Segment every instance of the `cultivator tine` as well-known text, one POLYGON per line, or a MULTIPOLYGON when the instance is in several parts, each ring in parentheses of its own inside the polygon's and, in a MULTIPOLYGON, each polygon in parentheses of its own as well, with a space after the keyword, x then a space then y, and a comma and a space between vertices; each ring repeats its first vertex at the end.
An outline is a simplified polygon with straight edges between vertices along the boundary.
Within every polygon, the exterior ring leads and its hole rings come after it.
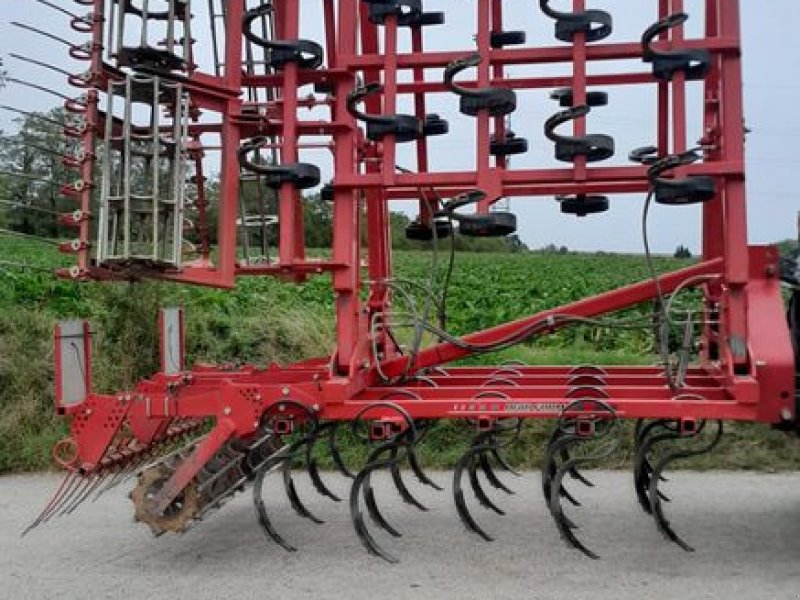
POLYGON ((493 511, 500 516, 504 516, 505 512, 496 505, 491 500, 486 494, 481 485, 477 473, 479 462, 477 458, 477 453, 473 453, 469 461, 467 469, 470 485, 476 498, 483 507, 493 511))
POLYGON ((268 516, 265 505, 263 501, 263 485, 265 477, 274 465, 274 461, 269 461, 257 471, 253 486, 253 500, 259 523, 266 535, 275 542, 289 552, 294 552, 298 549, 289 543, 275 530, 268 516))
POLYGON ((331 491, 324 482, 320 474, 318 466, 318 462, 314 453, 314 447, 320 437, 320 433, 327 430, 331 430, 336 427, 337 423, 333 422, 328 422, 320 426, 310 442, 306 446, 306 460, 308 472, 313 485, 318 493, 336 502, 340 502, 341 498, 331 491))
POLYGON ((392 480, 401 497, 404 502, 413 506, 424 512, 428 511, 427 507, 417 500, 410 491, 403 480, 399 461, 396 460, 398 450, 396 447, 392 453, 391 457, 394 461, 390 467, 389 467, 392 480))
POLYGON ((515 469, 507 460, 502 452, 499 448, 493 448, 490 452, 495 459, 501 467, 505 471, 510 473, 516 477, 522 477, 522 473, 515 469))
POLYGON ((607 457, 617 449, 618 443, 615 434, 618 427, 618 420, 615 410, 603 401, 595 399, 582 399, 574 402, 564 408, 557 426, 559 431, 553 434, 548 448, 546 464, 543 468, 543 488, 550 512, 563 539, 573 547, 592 559, 598 559, 600 556, 584 545, 574 532, 577 526, 564 512, 561 502, 563 497, 576 507, 580 505, 563 487, 565 476, 581 466, 597 462, 607 457), (574 456, 571 450, 608 438, 608 443, 598 449, 590 449, 583 455, 574 456))
POLYGON ((470 464, 474 458, 473 448, 470 448, 458 461, 454 470, 453 483, 453 488, 454 500, 458 515, 465 527, 470 531, 478 535, 487 541, 492 541, 495 539, 478 525, 468 508, 464 496, 462 484, 463 474, 465 470, 470 468, 470 464))
POLYGON ((394 537, 401 537, 401 533, 393 528, 384 518, 377 506, 370 480, 373 471, 389 466, 393 458, 379 462, 378 458, 385 453, 391 453, 392 449, 396 446, 396 442, 388 442, 373 450, 368 457, 367 463, 355 476, 350 492, 349 502, 352 522, 360 541, 371 554, 378 556, 391 563, 400 562, 397 558, 382 548, 372 536, 367 527, 359 503, 359 499, 363 492, 364 502, 371 519, 378 525, 394 537))
POLYGON ((413 473, 419 482, 432 488, 438 491, 443 491, 443 488, 435 482, 429 478, 422 468, 417 455, 413 448, 410 448, 408 455, 409 465, 413 473))
POLYGON ((491 464, 489 457, 489 453, 484 452, 479 455, 478 460, 481 468, 487 480, 494 488, 502 491, 509 495, 513 495, 516 493, 506 486, 498 477, 491 464))
MULTIPOLYGON (((668 539, 675 543, 687 552, 693 552, 694 548, 684 541, 675 531, 663 512, 662 503, 663 498, 659 491, 658 487, 662 480, 662 473, 667 466, 675 461, 701 455, 709 452, 715 448, 721 439, 723 432, 723 421, 715 421, 716 429, 712 434, 709 441, 694 449, 689 448, 666 451, 653 465, 652 475, 649 482, 648 494, 651 511, 659 531, 668 539)), ((695 438, 703 432, 707 425, 707 421, 702 421, 698 426, 692 421, 689 429, 683 421, 676 424, 676 431, 659 436, 653 436, 658 440, 653 444, 695 438)))
POLYGON ((65 496, 76 481, 80 479, 80 475, 74 471, 69 471, 65 476, 54 494, 36 518, 21 532, 20 537, 23 537, 43 523, 48 514, 54 510, 57 510, 61 503, 61 499, 65 496))
MULTIPOLYGON (((635 446, 636 452, 634 460, 634 485, 638 502, 646 514, 652 514, 651 504, 649 496, 650 483, 653 475, 653 467, 649 459, 649 455, 654 445, 661 441, 675 438, 674 422, 663 420, 659 420, 648 423, 640 419, 637 423, 635 431, 635 446), (653 433, 661 428, 667 432, 658 436, 653 433)), ((657 494, 662 501, 671 502, 668 497, 658 490, 657 494)), ((660 482, 668 480, 659 474, 660 482)))
POLYGON ((353 480, 356 475, 352 473, 344 462, 337 441, 337 431, 340 423, 335 423, 330 429, 328 433, 328 446, 331 457, 335 465, 342 475, 353 480))
POLYGON ((297 492, 292 475, 292 464, 296 455, 292 454, 283 461, 281 466, 283 482, 286 494, 294 511, 300 516, 308 519, 317 524, 323 524, 324 522, 309 511, 302 502, 297 492))

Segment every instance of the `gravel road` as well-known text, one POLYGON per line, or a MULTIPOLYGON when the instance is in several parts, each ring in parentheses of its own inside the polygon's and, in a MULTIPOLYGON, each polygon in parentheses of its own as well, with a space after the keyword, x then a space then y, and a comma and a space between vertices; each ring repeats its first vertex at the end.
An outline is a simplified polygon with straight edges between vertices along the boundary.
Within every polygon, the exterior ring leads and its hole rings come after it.
MULTIPOLYGON (((800 474, 674 473, 664 489, 674 499, 667 507, 671 521, 697 551, 691 555, 664 540, 637 504, 627 472, 594 472, 595 489, 572 487, 583 502, 582 509, 567 508, 568 514, 580 525, 579 536, 603 557, 595 562, 566 547, 560 539, 541 498, 537 473, 510 482, 518 493, 514 496, 493 495, 508 512, 503 518, 476 506, 473 514, 498 540, 489 544, 463 529, 452 506, 448 473, 434 473, 436 480, 448 484, 442 493, 420 487, 409 476, 409 485, 431 509, 425 514, 401 502, 387 479, 376 478, 377 499, 387 519, 405 533, 398 541, 375 531, 375 536, 402 560, 394 566, 366 554, 353 533, 345 503, 336 504, 313 493, 303 474, 298 476, 298 489, 310 509, 327 522, 318 526, 293 514, 277 477, 267 481, 272 517, 277 529, 301 549, 290 555, 266 539, 255 523, 249 494, 243 494, 186 534, 152 537, 146 527, 132 522, 127 490, 115 490, 97 502, 84 504, 74 515, 51 522, 21 539, 18 534, 60 482, 54 475, 0 477, 0 599, 77 598, 305 599, 402 598, 619 600, 657 598, 703 599, 792 600, 800 599, 800 474)), ((331 487, 346 495, 346 481, 337 475, 327 474, 331 487)))

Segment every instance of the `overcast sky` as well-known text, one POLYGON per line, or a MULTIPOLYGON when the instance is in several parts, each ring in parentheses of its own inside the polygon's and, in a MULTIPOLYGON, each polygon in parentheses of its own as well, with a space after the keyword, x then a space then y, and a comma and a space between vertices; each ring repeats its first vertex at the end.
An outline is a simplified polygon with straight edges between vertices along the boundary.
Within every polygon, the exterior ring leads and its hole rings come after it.
MULTIPOLYGON (((800 58, 796 27, 800 20, 800 3, 796 0, 741 0, 744 48, 746 123, 752 131, 747 142, 749 233, 752 243, 769 242, 797 236, 796 218, 800 205, 800 156, 797 151, 800 129, 800 58)), ((574 249, 637 252, 641 250, 640 219, 642 196, 614 197, 611 211, 603 215, 581 220, 561 215, 551 198, 515 198, 510 205, 519 218, 521 238, 532 248, 554 243, 574 249)), ((606 165, 625 164, 629 149, 655 142, 655 96, 649 88, 629 86, 610 90, 610 106, 597 109, 589 118, 589 132, 610 134, 616 138, 617 156, 606 165)), ((83 64, 71 62, 60 45, 7 25, 14 19, 39 26, 79 42, 81 36, 70 31, 63 16, 33 1, 0 0, 3 9, 0 27, 0 54, 16 52, 74 70, 84 70, 83 64)), ((450 119, 451 134, 431 140, 434 169, 462 171, 474 166, 474 121, 457 113, 457 98, 449 93, 434 97, 428 108, 450 119)), ((520 94, 519 109, 512 116, 513 130, 530 141, 530 152, 511 161, 514 168, 554 167, 552 144, 543 137, 542 123, 556 108, 543 92, 520 94)), ((470 49, 475 28, 473 2, 461 0, 425 0, 426 10, 445 10, 447 26, 426 29, 426 47, 433 49, 470 49)), ((655 251, 670 252, 681 242, 696 250, 699 244, 699 208, 658 207, 653 211, 651 231, 655 251)), ((656 17, 656 0, 595 0, 589 5, 613 12, 616 30, 609 41, 634 41, 656 17)), ((554 45, 553 22, 539 12, 537 0, 506 0, 507 29, 526 29, 530 45, 554 45)), ((0 94, 0 103, 31 110, 45 110, 54 104, 55 99, 12 84, 0 94)), ((66 84, 55 74, 11 60, 6 63, 13 75, 68 92, 66 84)), ((320 39, 319 0, 302 0, 303 36, 320 39)), ((701 85, 696 84, 690 92, 690 141, 699 138, 701 85)), ((570 74, 569 65, 511 68, 511 76, 570 74)), ((692 16, 687 33, 690 37, 700 33, 704 1, 686 0, 686 11, 692 16)), ((324 171, 329 170, 330 159, 322 154, 308 152, 303 159, 320 163, 324 171)), ((398 154, 398 161, 414 168, 410 145, 398 154)), ((641 70, 643 66, 621 61, 613 69, 641 70)), ((1 111, 0 128, 12 128, 10 115, 1 111)), ((74 11, 79 6, 67 0, 52 1, 74 11)), ((192 34, 202 42, 207 39, 201 25, 192 34)), ((609 65, 592 66, 590 72, 602 73, 609 65)), ((410 112, 410 103, 401 103, 401 108, 410 112)), ((408 33, 401 35, 401 42, 407 42, 408 33)))

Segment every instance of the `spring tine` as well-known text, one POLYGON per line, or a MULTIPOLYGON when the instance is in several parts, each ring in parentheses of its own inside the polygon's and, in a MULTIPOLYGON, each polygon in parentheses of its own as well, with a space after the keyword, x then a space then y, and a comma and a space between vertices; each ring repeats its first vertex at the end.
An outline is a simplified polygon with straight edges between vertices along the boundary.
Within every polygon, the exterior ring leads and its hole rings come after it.
POLYGON ((551 493, 549 505, 550 511, 563 538, 571 545, 592 559, 599 559, 599 555, 588 549, 577 537, 574 533, 575 525, 566 517, 560 504, 561 494, 556 492, 560 490, 565 474, 574 466, 577 459, 573 460, 563 464, 558 468, 552 482, 553 491, 557 493, 551 493))
POLYGON ((478 454, 479 464, 488 482, 496 489, 498 489, 510 495, 514 495, 515 491, 505 486, 494 471, 490 462, 489 457, 487 452, 482 452, 478 454))
POLYGON ((340 502, 341 498, 332 492, 323 481, 318 468, 318 462, 314 453, 314 448, 319 438, 319 434, 326 429, 330 429, 335 426, 335 423, 329 422, 318 427, 310 442, 306 446, 306 461, 309 475, 312 483, 316 491, 320 494, 327 497, 336 502, 340 502))
POLYGON ((395 448, 391 454, 392 463, 389 469, 394 484, 404 502, 413 506, 426 513, 429 510, 413 496, 405 484, 402 478, 399 461, 397 461, 397 448, 395 448))
POLYGON ((282 476, 285 490, 292 507, 297 514, 312 521, 317 524, 322 524, 325 522, 313 515, 304 505, 300 499, 293 481, 292 474, 292 462, 295 455, 290 455, 282 462, 282 476))
POLYGON ((72 12, 65 9, 46 0, 34 0, 38 3, 48 7, 61 13, 72 18, 76 19, 85 20, 85 17, 81 17, 75 13, 72 12))
POLYGON ((78 479, 79 477, 75 471, 69 471, 65 476, 54 494, 36 518, 21 532, 20 537, 23 537, 38 526, 54 505, 56 505, 63 494, 67 493, 68 488, 72 485, 74 479, 78 479))
MULTIPOLYGON (((649 461, 648 456, 654 446, 663 441, 674 438, 676 434, 669 432, 658 435, 652 434, 656 429, 664 427, 664 421, 654 421, 640 427, 637 422, 637 428, 635 433, 637 450, 634 461, 634 486, 638 501, 645 513, 652 514, 649 490, 653 472, 653 468, 649 461)), ((659 496, 662 500, 670 501, 667 497, 659 492, 659 496)))
POLYGON ((467 468, 470 485, 479 503, 484 507, 495 512, 498 515, 504 516, 505 512, 492 502, 490 498, 486 494, 480 483, 477 473, 478 463, 477 456, 478 452, 473 452, 467 468))
POLYGON ((391 563, 397 563, 400 561, 396 557, 384 550, 375 540, 370 533, 364 520, 359 504, 362 486, 372 470, 373 470, 385 463, 375 463, 369 462, 355 477, 350 492, 349 501, 349 505, 352 521, 358 537, 369 553, 378 556, 391 563))
POLYGON ((268 463, 258 470, 253 484, 253 500, 259 524, 267 536, 282 547, 289 552, 295 552, 297 548, 288 543, 274 528, 268 516, 265 505, 263 501, 263 485, 265 477, 269 470, 270 465, 268 463))
POLYGON ((500 466, 506 471, 517 477, 521 477, 523 475, 510 464, 503 454, 499 448, 492 448, 490 451, 493 456, 500 466))
MULTIPOLYGON (((576 468, 572 468, 569 472, 570 477, 578 481, 588 487, 594 487, 594 484, 583 476, 576 468)), ((554 430, 549 443, 554 443, 565 434, 564 430, 560 427, 556 427, 554 430)), ((562 463, 569 461, 571 458, 567 447, 563 447, 560 452, 561 459, 562 463)))
POLYGON ((371 469, 364 478, 363 483, 364 499, 367 510, 373 522, 394 537, 402 537, 402 534, 387 522, 380 511, 375 500, 374 491, 371 485, 371 469))
POLYGON ((462 487, 462 480, 464 471, 467 467, 473 456, 471 448, 459 459, 454 470, 453 481, 453 488, 454 500, 458 515, 465 527, 470 531, 478 535, 487 541, 494 541, 493 537, 480 527, 472 516, 466 504, 462 487))
POLYGON ((329 449, 331 457, 339 471, 346 477, 353 479, 355 478, 355 474, 350 471, 342 459, 339 448, 338 449, 336 434, 339 424, 337 423, 329 430, 328 441, 329 449))
POLYGON ((443 488, 429 478, 422 468, 416 450, 412 447, 407 448, 408 454, 409 465, 413 473, 420 483, 429 486, 438 491, 443 491, 443 488))
MULTIPOLYGON (((556 442, 548 446, 544 462, 542 468, 542 486, 545 499, 549 504, 551 499, 553 487, 552 482, 558 470, 558 466, 556 456, 561 454, 561 448, 575 443, 576 439, 570 436, 562 436, 557 438, 556 442)), ((582 504, 561 484, 558 489, 558 493, 571 504, 577 507, 582 504)))
MULTIPOLYGON (((658 486, 661 481, 660 477, 664 469, 674 461, 704 454, 713 450, 722 438, 723 430, 723 421, 716 421, 717 428, 710 441, 696 449, 679 450, 668 452, 654 465, 649 487, 649 496, 652 513, 659 531, 668 539, 676 544, 687 552, 694 552, 694 548, 684 541, 675 531, 663 512, 660 494, 658 492, 658 486)), ((694 437, 700 433, 700 429, 690 436, 694 437)), ((673 433, 674 439, 678 439, 679 433, 673 433)))

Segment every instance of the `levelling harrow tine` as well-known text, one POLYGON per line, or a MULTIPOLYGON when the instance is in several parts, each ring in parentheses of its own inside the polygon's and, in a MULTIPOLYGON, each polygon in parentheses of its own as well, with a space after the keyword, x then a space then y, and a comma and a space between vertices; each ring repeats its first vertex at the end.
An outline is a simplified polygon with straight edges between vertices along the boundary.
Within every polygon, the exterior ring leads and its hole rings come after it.
POLYGON ((300 499, 293 481, 292 474, 292 463, 295 456, 294 453, 282 461, 282 477, 286 493, 292 507, 297 514, 312 521, 317 524, 322 524, 325 522, 312 514, 304 505, 300 499))
POLYGON ((45 517, 54 505, 55 506, 59 501, 60 497, 68 492, 68 488, 72 486, 74 479, 80 479, 75 471, 69 471, 65 476, 54 494, 36 518, 21 532, 20 537, 24 537, 28 533, 40 525, 45 517))
MULTIPOLYGON (((651 510, 659 530, 666 538, 675 543, 687 552, 693 552, 694 548, 685 542, 674 530, 663 512, 660 494, 658 492, 658 486, 661 481, 660 477, 664 469, 674 461, 704 454, 714 449, 721 440, 723 433, 723 425, 722 420, 715 421, 716 429, 709 442, 696 449, 681 450, 666 452, 654 466, 649 486, 649 495, 651 510)), ((700 434, 707 424, 704 420, 697 429, 687 436, 693 438, 700 434)), ((679 433, 675 433, 673 439, 678 439, 683 436, 679 433)))
POLYGON ((314 453, 314 447, 319 439, 319 435, 322 431, 331 429, 336 426, 336 422, 329 422, 321 425, 306 447, 306 460, 308 472, 312 483, 316 491, 320 494, 327 497, 336 502, 341 502, 341 498, 332 492, 323 481, 318 468, 318 462, 314 453))
POLYGON ((83 504, 100 485, 104 481, 105 481, 109 474, 108 472, 102 473, 103 472, 97 474, 93 477, 92 482, 80 496, 74 501, 70 507, 65 510, 62 514, 68 515, 73 513, 79 506, 83 504))

